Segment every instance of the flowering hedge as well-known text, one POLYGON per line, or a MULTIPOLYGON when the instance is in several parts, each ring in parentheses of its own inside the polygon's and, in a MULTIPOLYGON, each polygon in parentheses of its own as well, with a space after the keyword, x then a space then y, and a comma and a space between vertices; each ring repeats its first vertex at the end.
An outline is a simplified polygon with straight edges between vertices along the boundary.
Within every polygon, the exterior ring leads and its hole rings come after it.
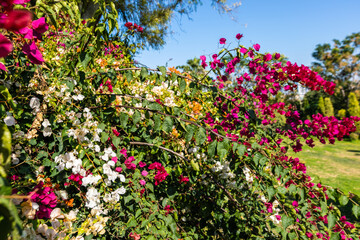
MULTIPOLYGON (((16 30, 9 28, 0 47, 1 55, 6 56, 1 76, 3 80, 0 114, 12 135, 11 163, 7 173, 11 188, 3 186, 1 194, 6 201, 10 197, 22 219, 22 239, 234 239, 262 238, 317 239, 358 239, 360 207, 357 202, 332 188, 313 181, 306 173, 306 166, 298 159, 287 155, 288 148, 299 151, 304 143, 313 146, 315 138, 331 144, 356 130, 357 117, 338 119, 315 114, 312 120, 302 121, 297 110, 283 102, 274 102, 273 97, 280 91, 296 91, 299 84, 314 90, 323 90, 332 95, 335 86, 307 67, 280 61, 280 54, 261 54, 259 44, 249 47, 242 46, 229 50, 224 48, 207 63, 205 55, 200 57, 207 75, 196 76, 163 67, 156 69, 141 68, 132 62, 131 53, 137 49, 135 45, 125 46, 126 37, 143 32, 141 26, 125 23, 121 41, 112 41, 107 24, 114 24, 112 12, 104 9, 104 17, 86 22, 81 20, 74 2, 66 1, 48 6, 46 1, 38 1, 33 17, 16 30), (279 125, 276 118, 279 114, 286 117, 286 125, 279 125), (14 43, 13 50, 8 47, 10 41, 14 43)), ((14 1, 1 1, 4 18, 10 18, 14 1)), ((12 227, 14 236, 19 223, 13 205, 7 201, 14 218, 12 227)), ((226 44, 226 39, 221 38, 219 44, 226 44)), ((240 43, 242 34, 235 37, 240 43)), ((6 232, 2 220, 0 227, 6 232)))

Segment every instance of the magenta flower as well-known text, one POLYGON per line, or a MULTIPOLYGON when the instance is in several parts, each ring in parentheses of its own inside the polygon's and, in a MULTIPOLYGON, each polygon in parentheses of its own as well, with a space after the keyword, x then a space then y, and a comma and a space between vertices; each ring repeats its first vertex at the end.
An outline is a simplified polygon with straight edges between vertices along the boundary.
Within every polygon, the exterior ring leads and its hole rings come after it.
POLYGON ((146 166, 147 164, 141 161, 140 160, 139 165, 141 168, 146 166))
POLYGON ((32 42, 29 46, 29 44, 24 44, 23 48, 23 52, 26 54, 29 59, 31 63, 36 64, 41 64, 45 61, 44 60, 41 53, 37 47, 35 43, 36 42, 32 42))
POLYGON ((236 36, 236 37, 239 41, 243 36, 242 34, 238 33, 236 36))
POLYGON ((1 34, 0 35, 0 58, 6 57, 12 50, 13 48, 12 42, 6 38, 6 37, 1 34))
POLYGON ((7 72, 9 70, 7 70, 5 65, 4 64, 0 62, 0 69, 7 72))
POLYGON ((141 172, 142 176, 146 177, 148 174, 149 173, 145 170, 144 170, 141 172))
POLYGON ((144 180, 140 180, 139 182, 142 186, 146 185, 146 181, 144 180))
POLYGON ((122 173, 122 168, 121 167, 117 167, 116 166, 115 171, 120 173, 121 171, 122 173))
POLYGON ((219 40, 220 44, 225 44, 226 43, 226 39, 224 38, 220 38, 220 42, 219 40))
POLYGON ((31 12, 24 10, 14 10, 10 12, 9 12, 4 24, 4 28, 10 31, 18 31, 23 28, 25 27, 31 22, 32 16, 31 12))
POLYGON ((41 34, 47 31, 49 26, 48 25, 45 21, 45 19, 46 18, 42 17, 38 19, 33 21, 32 24, 33 29, 37 32, 41 34))
POLYGON ((254 45, 253 46, 256 51, 258 51, 260 50, 260 45, 259 44, 256 44, 254 45))

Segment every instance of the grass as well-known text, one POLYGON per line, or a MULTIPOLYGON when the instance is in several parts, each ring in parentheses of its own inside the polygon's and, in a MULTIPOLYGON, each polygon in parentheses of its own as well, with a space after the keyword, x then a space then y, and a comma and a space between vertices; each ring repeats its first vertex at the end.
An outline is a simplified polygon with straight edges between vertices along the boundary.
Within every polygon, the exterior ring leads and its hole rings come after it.
POLYGON ((304 145, 303 151, 296 153, 291 152, 290 155, 297 157, 307 165, 307 173, 314 179, 314 183, 318 182, 338 188, 346 194, 350 192, 360 196, 360 141, 336 141, 334 145, 328 144, 322 144, 317 142, 315 147, 311 148, 304 145))

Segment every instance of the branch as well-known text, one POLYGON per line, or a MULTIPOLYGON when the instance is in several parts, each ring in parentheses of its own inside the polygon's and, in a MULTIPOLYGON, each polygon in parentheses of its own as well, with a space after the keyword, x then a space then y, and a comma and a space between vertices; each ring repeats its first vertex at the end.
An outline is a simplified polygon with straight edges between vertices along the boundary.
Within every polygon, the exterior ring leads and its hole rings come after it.
POLYGON ((141 145, 150 146, 154 146, 171 153, 174 155, 175 155, 187 161, 191 161, 190 160, 178 153, 170 149, 160 146, 158 146, 154 144, 143 142, 130 142, 131 145, 141 145))

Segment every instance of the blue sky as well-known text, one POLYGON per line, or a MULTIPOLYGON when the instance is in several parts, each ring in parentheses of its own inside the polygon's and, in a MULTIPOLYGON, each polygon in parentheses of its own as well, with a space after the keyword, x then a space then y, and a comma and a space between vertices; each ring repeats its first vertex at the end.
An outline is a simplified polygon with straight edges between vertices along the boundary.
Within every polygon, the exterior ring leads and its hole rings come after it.
MULTIPOLYGON (((174 33, 166 39, 166 45, 159 51, 151 50, 143 51, 135 59, 149 67, 164 66, 167 62, 169 67, 185 64, 187 60, 202 55, 208 56, 220 50, 219 39, 223 37, 227 39, 226 46, 233 47, 237 46, 236 34, 241 32, 244 36, 240 43, 248 47, 258 42, 261 47, 260 52, 278 52, 288 57, 290 61, 300 64, 309 65, 315 60, 311 56, 317 44, 331 43, 333 39, 341 40, 352 33, 360 31, 360 0, 303 0, 299 1, 289 0, 242 0, 242 5, 233 12, 235 21, 231 19, 231 15, 221 14, 211 6, 211 0, 203 0, 203 4, 197 7, 197 11, 190 14, 191 20, 186 16, 176 16, 171 25, 171 29, 174 33)), ((237 2, 228 0, 229 3, 237 2)))

